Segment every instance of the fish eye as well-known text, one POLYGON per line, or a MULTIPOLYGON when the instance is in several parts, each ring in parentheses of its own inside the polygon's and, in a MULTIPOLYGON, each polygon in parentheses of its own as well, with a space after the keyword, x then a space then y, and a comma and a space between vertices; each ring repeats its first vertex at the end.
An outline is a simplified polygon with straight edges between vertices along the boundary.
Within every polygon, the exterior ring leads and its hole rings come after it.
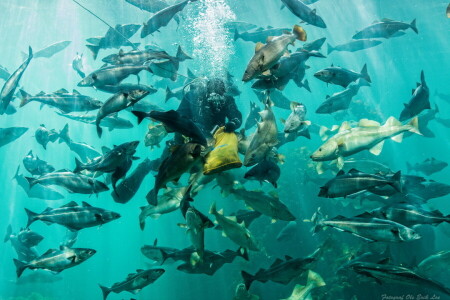
POLYGON ((97 78, 97 74, 93 74, 92 77, 93 80, 97 80, 98 76, 97 78))
POLYGON ((319 148, 320 153, 322 150, 322 148, 319 148))

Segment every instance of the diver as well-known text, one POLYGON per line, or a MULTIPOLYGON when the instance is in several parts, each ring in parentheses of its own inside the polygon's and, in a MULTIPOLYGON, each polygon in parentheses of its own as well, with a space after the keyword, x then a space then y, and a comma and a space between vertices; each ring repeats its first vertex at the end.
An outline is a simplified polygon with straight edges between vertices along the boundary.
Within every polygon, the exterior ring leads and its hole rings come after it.
POLYGON ((221 78, 214 78, 210 79, 197 79, 189 85, 189 89, 184 96, 177 111, 182 115, 191 119, 203 132, 207 136, 211 136, 212 131, 217 127, 225 126, 225 132, 233 132, 241 126, 242 120, 242 115, 237 106, 233 97, 227 94, 226 84, 221 78))

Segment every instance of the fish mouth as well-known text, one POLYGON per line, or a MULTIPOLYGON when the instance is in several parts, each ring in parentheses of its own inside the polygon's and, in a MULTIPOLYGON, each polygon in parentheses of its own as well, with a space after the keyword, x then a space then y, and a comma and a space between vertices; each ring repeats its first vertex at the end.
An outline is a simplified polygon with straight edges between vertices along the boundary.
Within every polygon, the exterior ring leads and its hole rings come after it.
POLYGON ((313 76, 317 78, 320 78, 321 76, 321 74, 317 72, 317 74, 316 72, 313 76))

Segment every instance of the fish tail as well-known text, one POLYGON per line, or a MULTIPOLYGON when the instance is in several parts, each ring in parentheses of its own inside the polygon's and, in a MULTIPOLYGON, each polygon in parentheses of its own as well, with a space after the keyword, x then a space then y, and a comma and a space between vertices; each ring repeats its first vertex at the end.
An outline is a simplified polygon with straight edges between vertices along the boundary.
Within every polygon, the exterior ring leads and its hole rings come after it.
POLYGON ((28 266, 28 264, 23 262, 16 259, 13 259, 14 263, 16 267, 16 272, 18 279, 21 276, 24 271, 28 266))
POLYGON ((34 186, 37 182, 37 179, 30 177, 26 177, 24 178, 28 181, 29 185, 30 188, 34 186))
POLYGON ((38 214, 33 212, 26 208, 25 209, 28 219, 26 228, 27 227, 28 228, 33 222, 37 220, 37 218, 38 214))
POLYGON ((157 198, 157 191, 154 187, 151 191, 150 190, 146 196, 146 198, 147 200, 150 205, 156 206, 158 201, 157 198))
POLYGON ((306 89, 307 91, 311 92, 310 85, 309 87, 309 82, 306 78, 302 83, 302 87, 306 89))
POLYGON ((76 157, 75 159, 76 167, 73 172, 74 173, 78 173, 83 170, 83 166, 81 162, 76 157))
POLYGON ((335 51, 335 48, 328 43, 327 44, 328 50, 327 52, 328 56, 331 52, 335 51))
POLYGON ((144 212, 145 208, 146 207, 140 207, 141 211, 140 215, 139 216, 139 221, 140 229, 143 230, 144 230, 145 226, 145 222, 146 216, 144 212))
POLYGON ((419 33, 417 28, 416 25, 416 19, 415 19, 411 22, 410 26, 413 31, 417 34, 419 33))
POLYGON ((132 111, 132 113, 137 117, 137 121, 139 125, 147 116, 147 113, 138 111, 132 111))
POLYGON ((176 57, 180 62, 190 59, 192 59, 192 57, 191 57, 183 51, 180 45, 179 44, 177 51, 176 57))
POLYGON ((325 286, 326 284, 321 276, 317 273, 311 270, 308 271, 307 280, 307 284, 308 286, 311 282, 315 288, 316 287, 325 286))
POLYGON ((211 205, 209 212, 211 214, 216 214, 217 212, 216 206, 216 202, 214 201, 211 205))
POLYGON ((235 29, 234 34, 234 38, 233 36, 234 40, 235 41, 240 38, 240 35, 237 29, 235 29))
POLYGON ((103 300, 106 300, 108 296, 111 292, 111 289, 107 287, 103 286, 99 284, 100 289, 101 288, 103 296, 103 300))
POLYGON ((419 135, 423 135, 422 134, 419 130, 418 116, 417 118, 417 116, 412 119, 411 120, 411 121, 407 124, 411 126, 411 129, 409 129, 410 132, 415 133, 419 135))
POLYGON ((13 178, 12 179, 12 180, 18 178, 19 176, 20 165, 18 165, 16 172, 13 178))
POLYGON ((166 91, 165 102, 166 102, 174 96, 174 94, 170 88, 169 87, 169 86, 166 87, 166 91))
POLYGON ((301 41, 306 41, 307 39, 307 34, 305 30, 300 26, 298 25, 294 25, 293 29, 293 33, 295 34, 297 39, 301 41))
POLYGON ((67 144, 67 145, 70 144, 69 130, 69 126, 67 123, 60 132, 59 135, 59 144, 63 143, 63 142, 67 144))
POLYGON ((364 78, 367 82, 371 83, 371 79, 368 73, 367 68, 367 64, 365 64, 362 69, 360 73, 361 73, 363 80, 364 78))
POLYGON ((324 226, 323 227, 323 222, 324 218, 321 212, 320 206, 311 218, 311 223, 312 221, 314 225, 313 229, 313 233, 316 233, 322 230, 324 226))
POLYGON ((249 259, 248 250, 246 248, 240 247, 237 250, 237 255, 241 256, 241 257, 247 261, 249 261, 249 259))
POLYGON ((255 276, 252 275, 244 271, 241 271, 241 274, 244 281, 245 286, 247 290, 249 289, 252 283, 255 279, 255 276))
POLYGON ((97 57, 100 49, 100 47, 95 45, 86 45, 86 46, 92 53, 94 61, 97 57))
POLYGON ((10 225, 8 225, 7 230, 5 235, 4 240, 5 243, 10 240, 10 237, 12 233, 12 226, 10 225))
POLYGON ((392 176, 390 185, 399 192, 402 192, 401 175, 401 171, 398 171, 392 176))
POLYGON ((19 89, 20 94, 21 98, 21 99, 20 107, 22 107, 27 104, 31 101, 30 98, 31 100, 31 95, 27 93, 27 92, 22 89, 19 89))
POLYGON ((100 121, 97 117, 96 124, 96 129, 98 137, 101 138, 102 134, 102 130, 103 131, 100 125, 100 121))

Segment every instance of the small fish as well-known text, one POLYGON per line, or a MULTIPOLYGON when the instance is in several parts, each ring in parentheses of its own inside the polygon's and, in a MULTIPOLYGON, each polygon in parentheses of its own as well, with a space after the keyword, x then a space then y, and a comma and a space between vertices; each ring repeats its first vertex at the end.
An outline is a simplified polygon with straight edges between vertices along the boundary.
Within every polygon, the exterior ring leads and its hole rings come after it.
POLYGON ((115 65, 124 64, 143 64, 151 60, 169 60, 175 62, 181 62, 192 58, 188 55, 182 50, 181 46, 178 46, 176 56, 174 57, 168 54, 166 51, 162 50, 147 49, 143 51, 139 50, 134 50, 127 52, 125 52, 121 49, 118 54, 113 54, 106 57, 102 59, 103 62, 115 65))
POLYGON ((164 274, 165 270, 163 269, 151 269, 145 270, 139 269, 134 273, 130 273, 124 281, 115 283, 114 285, 109 288, 104 286, 100 285, 103 295, 103 299, 106 300, 108 296, 111 292, 119 294, 123 291, 127 291, 135 294, 148 285, 156 281, 160 277, 164 274))
POLYGON ((12 228, 10 224, 7 229, 7 231, 4 240, 5 243, 13 239, 17 239, 17 242, 19 242, 26 247, 30 248, 33 247, 37 246, 44 238, 44 237, 28 228, 24 229, 22 228, 19 232, 14 234, 12 231, 12 228))
POLYGON ((155 13, 169 6, 164 0, 125 0, 125 1, 138 8, 149 12, 151 13, 155 13))
POLYGON ((250 23, 239 21, 231 21, 225 23, 224 26, 227 29, 231 32, 240 31, 238 32, 248 31, 256 28, 259 26, 250 23))
POLYGON ((404 121, 418 115, 424 110, 431 109, 429 98, 429 89, 425 81, 424 71, 421 71, 421 83, 417 83, 417 88, 413 90, 411 98, 409 102, 404 104, 404 108, 401 113, 399 120, 404 121))
POLYGON ((37 175, 40 176, 55 171, 55 168, 49 164, 45 161, 38 158, 40 157, 36 156, 34 156, 32 151, 31 149, 27 155, 26 155, 22 161, 25 168, 25 169, 33 175, 37 175))
POLYGON ((150 147, 152 151, 155 146, 159 148, 160 146, 160 142, 166 137, 168 133, 167 132, 162 124, 158 124, 154 125, 148 125, 148 131, 145 136, 145 140, 144 142, 146 147, 150 147))
POLYGON ((68 125, 66 123, 66 125, 59 133, 54 129, 48 130, 45 126, 44 124, 41 124, 39 128, 36 130, 35 135, 36 140, 46 151, 47 145, 50 142, 54 143, 55 142, 59 139, 59 143, 62 143, 64 136, 65 138, 65 133, 68 129, 68 125))
POLYGON ((77 73, 81 78, 85 78, 86 75, 85 75, 83 63, 83 53, 79 54, 78 51, 72 62, 72 67, 77 73))
POLYGON ((250 102, 250 111, 246 119, 246 121, 244 127, 245 130, 248 130, 257 124, 260 119, 259 111, 260 111, 259 107, 253 102, 250 102))
POLYGON ((388 39, 395 36, 400 32, 402 32, 410 28, 418 35, 418 31, 416 25, 416 20, 414 19, 410 24, 385 18, 380 21, 376 21, 372 24, 358 32, 351 38, 356 39, 365 39, 380 38, 384 38, 388 39))
POLYGON ((328 48, 328 55, 334 51, 339 51, 354 52, 374 47, 382 43, 382 41, 377 40, 362 39, 358 40, 351 41, 347 43, 335 46, 331 46, 330 44, 327 44, 328 48))
POLYGON ((421 163, 417 163, 413 165, 412 165, 408 162, 406 162, 407 168, 407 172, 410 173, 412 171, 421 172, 428 176, 432 175, 433 174, 442 170, 448 166, 448 162, 438 160, 433 157, 432 157, 425 160, 421 163))
POLYGON ((281 171, 279 167, 276 163, 271 160, 263 160, 255 166, 245 173, 244 177, 245 179, 256 180, 262 184, 262 182, 267 182, 271 184, 277 189, 277 180, 279 179, 281 171))
POLYGON ((366 82, 371 83, 371 79, 367 71, 367 65, 365 64, 362 69, 360 73, 340 67, 336 67, 332 66, 319 71, 314 74, 315 77, 327 83, 339 85, 345 88, 351 83, 354 82, 360 78, 364 79, 366 82))
POLYGON ((29 128, 21 127, 10 127, 8 128, 0 128, 0 147, 4 146, 14 141, 23 135, 28 129, 29 128))
POLYGON ((308 24, 321 28, 326 28, 326 25, 322 18, 317 14, 316 9, 312 9, 306 5, 307 4, 300 0, 281 0, 284 5, 296 16, 308 24))
MULTIPOLYGON (((42 49, 34 53, 33 57, 36 58, 49 58, 56 54, 56 53, 60 52, 66 48, 71 42, 72 41, 60 41, 62 42, 57 42, 42 49)), ((24 58, 27 58, 27 54, 23 53, 24 58)))

